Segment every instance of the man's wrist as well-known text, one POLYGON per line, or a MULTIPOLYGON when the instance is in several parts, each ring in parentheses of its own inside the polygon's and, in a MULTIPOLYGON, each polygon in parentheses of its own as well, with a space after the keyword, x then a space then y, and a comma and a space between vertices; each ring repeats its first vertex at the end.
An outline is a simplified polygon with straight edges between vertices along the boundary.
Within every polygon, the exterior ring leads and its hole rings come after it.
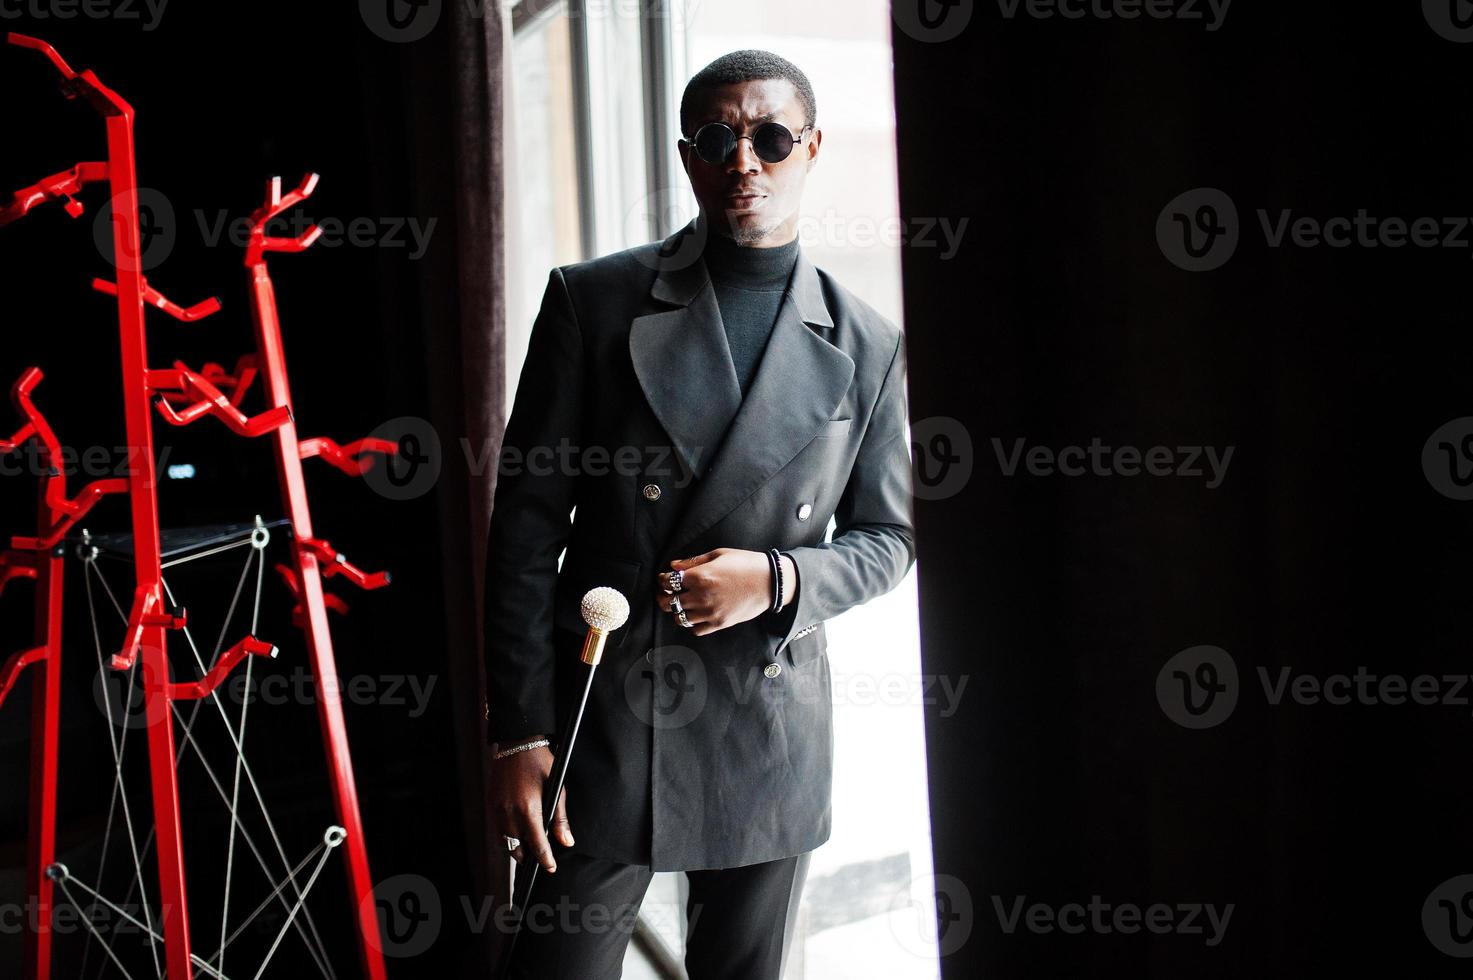
POLYGON ((798 594, 799 582, 796 563, 792 557, 784 552, 779 552, 779 560, 781 564, 783 592, 781 608, 786 608, 796 600, 798 594))
POLYGON ((548 737, 544 735, 531 735, 504 744, 500 743, 493 744, 493 759, 497 760, 535 748, 550 744, 548 737))

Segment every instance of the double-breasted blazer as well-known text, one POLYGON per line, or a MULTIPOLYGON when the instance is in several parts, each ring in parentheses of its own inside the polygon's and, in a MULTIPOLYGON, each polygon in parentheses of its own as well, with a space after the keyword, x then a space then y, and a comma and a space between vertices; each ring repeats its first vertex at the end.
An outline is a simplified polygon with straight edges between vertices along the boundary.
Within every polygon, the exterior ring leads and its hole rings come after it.
POLYGON ((665 241, 552 270, 533 330, 499 460, 484 582, 488 736, 502 745, 534 733, 557 738, 582 689, 580 597, 593 586, 613 586, 629 598, 631 618, 610 636, 589 697, 567 780, 569 817, 579 852, 663 871, 737 867, 811 851, 830 837, 833 727, 825 621, 898 585, 912 563, 911 480, 901 331, 800 255, 768 343, 745 398, 740 391, 695 222, 665 241), (788 552, 798 568, 798 598, 784 609, 701 637, 656 607, 657 574, 676 560, 720 547, 788 552))

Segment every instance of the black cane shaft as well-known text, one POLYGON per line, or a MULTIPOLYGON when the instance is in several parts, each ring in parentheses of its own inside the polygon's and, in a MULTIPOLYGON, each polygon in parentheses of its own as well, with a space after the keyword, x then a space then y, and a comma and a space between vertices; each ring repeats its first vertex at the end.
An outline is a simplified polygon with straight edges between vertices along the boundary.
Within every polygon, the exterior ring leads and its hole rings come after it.
MULTIPOLYGON (((589 665, 578 707, 569 717, 558 745, 560 750, 554 761, 547 785, 551 787, 551 791, 544 794, 543 831, 551 847, 550 832, 556 816, 557 803, 562 793, 573 751, 598 665, 589 665)), ((517 921, 506 950, 500 975, 501 980, 507 980, 510 976, 514 953, 541 865, 534 857, 518 907, 517 921)))
POLYGON ((549 782, 552 791, 544 796, 544 834, 549 833, 556 814, 557 803, 562 793, 573 751, 590 694, 597 665, 589 667, 577 710, 571 714, 559 743, 560 752, 555 759, 549 782))

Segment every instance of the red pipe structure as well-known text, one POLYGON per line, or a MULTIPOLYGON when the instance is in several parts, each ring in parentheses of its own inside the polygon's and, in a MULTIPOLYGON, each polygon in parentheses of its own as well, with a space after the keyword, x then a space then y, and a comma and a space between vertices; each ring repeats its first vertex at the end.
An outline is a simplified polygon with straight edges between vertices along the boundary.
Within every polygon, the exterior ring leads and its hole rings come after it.
POLYGON ((27 422, 12 436, 0 442, 0 453, 18 451, 30 438, 39 442, 41 476, 36 537, 16 537, 0 557, 0 589, 17 577, 36 581, 35 647, 12 655, 0 666, 0 705, 13 688, 23 670, 31 666, 33 679, 27 892, 30 920, 25 949, 24 975, 39 978, 49 977, 52 951, 54 883, 45 870, 54 863, 58 764, 64 552, 60 539, 107 494, 127 491, 127 481, 119 479, 94 480, 73 499, 67 499, 60 444, 49 424, 30 398, 43 374, 33 367, 24 372, 12 388, 12 400, 27 422))
MULTIPOLYGON (((0 563, 0 585, 14 577, 36 578, 38 586, 37 628, 44 645, 12 656, 0 671, 0 699, 22 669, 34 667, 37 687, 32 776, 31 883, 41 915, 29 949, 26 976, 46 980, 50 971, 52 879, 64 884, 69 873, 54 861, 56 750, 62 559, 57 543, 104 493, 127 491, 130 500, 135 584, 124 641, 111 660, 114 670, 130 670, 139 659, 145 700, 163 943, 169 980, 187 980, 208 963, 191 952, 172 703, 210 696, 232 669, 252 655, 274 657, 277 648, 250 635, 237 642, 198 681, 171 682, 165 634, 186 627, 185 611, 169 609, 163 581, 151 409, 175 427, 213 416, 238 436, 273 437, 280 487, 292 531, 293 569, 281 568, 298 601, 296 616, 306 633, 336 811, 341 828, 328 847, 346 844, 347 868, 364 976, 379 980, 386 974, 327 617, 327 607, 344 608, 340 600, 324 594, 321 578, 340 574, 366 590, 388 584, 388 573, 365 574, 313 533, 301 461, 317 454, 349 474, 361 474, 373 461, 368 453, 393 454, 395 444, 369 438, 341 446, 326 438, 297 441, 277 309, 264 254, 306 250, 321 232, 315 227, 296 239, 273 238, 265 233, 266 223, 310 195, 317 178, 311 174, 296 191, 282 197, 279 179, 272 180, 266 204, 254 214, 247 255, 258 355, 242 357, 232 374, 213 363, 196 372, 177 360, 170 369, 149 369, 145 311, 150 305, 188 323, 218 311, 218 298, 182 308, 149 286, 143 275, 132 106, 89 71, 78 73, 46 42, 12 32, 7 43, 41 53, 61 75, 64 96, 84 99, 104 117, 108 146, 107 163, 85 162, 21 190, 0 212, 0 226, 11 223, 47 201, 59 200, 74 219, 84 211, 76 196, 86 185, 108 181, 113 209, 114 281, 94 280, 93 287, 117 300, 126 435, 136 461, 125 480, 101 480, 67 501, 63 477, 53 467, 43 486, 40 524, 36 538, 17 539, 0 563), (270 407, 253 417, 240 410, 243 394, 259 372, 270 407)), ((27 400, 41 372, 31 369, 16 386, 16 399, 29 421, 2 450, 35 436, 49 459, 58 455, 55 437, 27 400)))
POLYGON ((252 314, 268 410, 286 413, 287 420, 271 432, 284 508, 292 528, 293 575, 284 575, 298 597, 299 622, 305 633, 313 670, 323 696, 318 698, 320 720, 331 769, 339 825, 345 830, 350 894, 355 902, 361 957, 368 975, 376 980, 385 976, 377 910, 374 900, 344 722, 322 578, 340 574, 364 589, 377 589, 389 583, 388 572, 364 573, 325 541, 315 538, 301 460, 320 455, 346 473, 361 473, 373 460, 366 453, 394 454, 397 445, 383 439, 364 439, 340 448, 326 437, 299 441, 291 407, 291 399, 275 291, 266 260, 268 252, 303 252, 321 235, 316 224, 296 238, 271 237, 265 230, 270 221, 312 195, 319 176, 309 173, 295 190, 283 196, 279 176, 269 180, 266 201, 252 215, 245 264, 250 276, 252 314))
MULTIPOLYGON (((131 666, 140 649, 143 653, 143 683, 146 698, 166 698, 169 679, 165 629, 177 627, 175 618, 158 612, 163 606, 159 529, 155 491, 154 450, 150 421, 144 307, 147 288, 141 270, 141 237, 133 131, 134 110, 122 97, 103 84, 91 70, 77 74, 47 42, 11 32, 8 43, 42 53, 63 77, 62 92, 68 98, 83 98, 104 117, 108 151, 106 164, 82 164, 58 178, 50 178, 17 194, 12 205, 0 213, 0 222, 9 223, 48 199, 67 198, 66 210, 74 218, 81 214, 80 202, 71 196, 85 184, 107 179, 111 193, 114 258, 125 416, 127 441, 136 454, 128 479, 134 543, 136 586, 125 647, 114 658, 114 667, 131 666)), ((162 923, 169 977, 192 977, 178 792, 174 761, 173 712, 166 710, 149 713, 147 731, 156 835, 162 923)))

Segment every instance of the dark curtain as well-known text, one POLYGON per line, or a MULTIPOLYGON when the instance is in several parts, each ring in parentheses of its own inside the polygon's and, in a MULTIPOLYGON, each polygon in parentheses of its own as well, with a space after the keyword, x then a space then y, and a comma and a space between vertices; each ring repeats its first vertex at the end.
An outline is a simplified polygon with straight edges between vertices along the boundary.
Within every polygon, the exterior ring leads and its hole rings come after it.
MULTIPOLYGON (((427 357, 446 470, 439 487, 441 568, 444 580, 449 668, 454 689, 455 740, 467 851, 478 896, 508 901, 505 849, 486 849, 490 831, 484 806, 486 767, 481 585, 497 454, 505 422, 505 282, 503 25, 501 15, 474 16, 469 5, 447 5, 448 55, 429 48, 415 66, 426 89, 448 93, 449 123, 423 127, 419 104, 410 113, 421 163, 432 176, 417 183, 432 204, 427 210, 452 217, 455 250, 442 249, 428 274, 422 298, 423 323, 434 326, 427 334, 427 357)), ((495 957, 497 933, 489 929, 483 936, 487 957, 495 957)))
POLYGON ((1427 977, 1466 973, 1432 938, 1468 930, 1466 888, 1436 897, 1436 888, 1471 869, 1467 833, 1473 797, 1459 761, 1471 729, 1466 694, 1470 523, 1465 495, 1473 334, 1468 330, 1469 232, 1468 32, 1453 4, 1234 3, 1215 28, 1210 4, 997 4, 895 0, 901 208, 909 222, 971 221, 955 259, 921 243, 903 250, 911 391, 917 460, 934 485, 916 505, 924 670, 973 680, 954 715, 927 709, 934 841, 946 977, 1306 977, 1356 973, 1427 977), (1203 728, 1183 727, 1157 697, 1171 658, 1198 645, 1215 645, 1233 659, 1232 714, 1203 728), (1235 906, 1220 943, 1201 932, 1114 929, 1113 908, 1159 904, 1182 926, 1181 904, 1235 906), (1360 209, 1387 227, 1397 245, 1273 242, 1282 221, 1355 219, 1360 209), (1181 226, 1233 228, 1237 246, 1215 269, 1186 270, 1181 226), (1171 475, 1145 475, 1143 459, 1057 457, 1097 441, 1109 449, 1167 447, 1171 475), (1377 677, 1434 678, 1433 704, 1383 698, 1377 677), (1210 487, 1208 460, 1181 447, 1236 448, 1223 480, 1210 487), (1085 906, 1083 929, 1066 930, 1051 916, 1071 902, 1085 906), (1204 213, 1200 188, 1220 189, 1236 204, 1204 213), (1410 244, 1408 226, 1431 217, 1433 246, 1410 244), (1108 904, 1104 929, 1088 922, 1093 898, 1108 904), (1371 677, 1368 697, 1353 687, 1359 671, 1371 677))

